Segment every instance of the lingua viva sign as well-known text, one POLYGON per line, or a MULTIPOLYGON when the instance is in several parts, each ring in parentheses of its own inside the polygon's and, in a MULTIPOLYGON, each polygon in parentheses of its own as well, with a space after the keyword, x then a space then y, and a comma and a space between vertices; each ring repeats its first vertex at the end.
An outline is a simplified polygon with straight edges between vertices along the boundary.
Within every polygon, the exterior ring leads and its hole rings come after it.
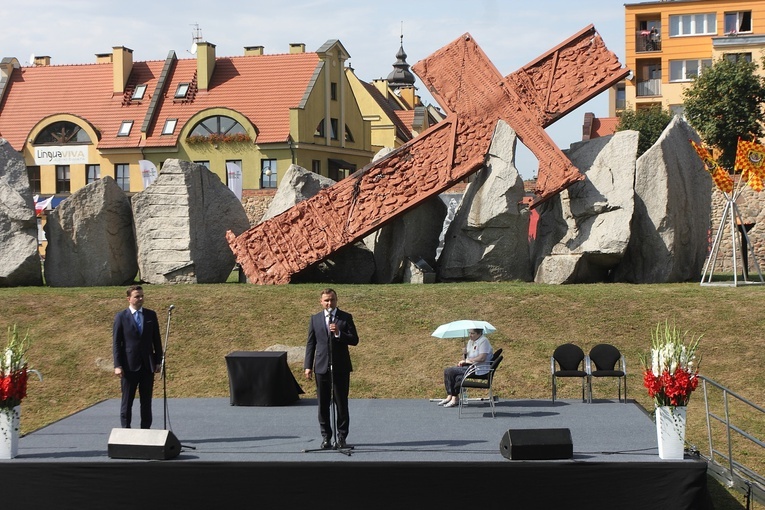
POLYGON ((88 163, 88 146, 46 146, 42 147, 35 147, 34 154, 35 165, 61 165, 84 164, 88 163))

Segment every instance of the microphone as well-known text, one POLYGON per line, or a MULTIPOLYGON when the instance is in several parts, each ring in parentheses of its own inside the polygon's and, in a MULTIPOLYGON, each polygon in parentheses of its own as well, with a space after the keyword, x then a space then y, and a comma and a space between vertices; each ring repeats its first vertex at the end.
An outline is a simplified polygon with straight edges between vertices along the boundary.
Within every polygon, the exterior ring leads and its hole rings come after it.
POLYGON ((172 312, 174 310, 175 306, 176 305, 171 304, 168 309, 168 313, 172 312))

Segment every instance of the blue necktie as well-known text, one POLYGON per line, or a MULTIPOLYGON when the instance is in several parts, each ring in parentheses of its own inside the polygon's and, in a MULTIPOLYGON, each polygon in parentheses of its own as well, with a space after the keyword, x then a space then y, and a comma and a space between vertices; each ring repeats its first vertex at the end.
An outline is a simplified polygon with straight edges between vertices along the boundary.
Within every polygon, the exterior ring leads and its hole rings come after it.
POLYGON ((139 334, 143 333, 142 332, 141 310, 137 310, 134 315, 139 334))

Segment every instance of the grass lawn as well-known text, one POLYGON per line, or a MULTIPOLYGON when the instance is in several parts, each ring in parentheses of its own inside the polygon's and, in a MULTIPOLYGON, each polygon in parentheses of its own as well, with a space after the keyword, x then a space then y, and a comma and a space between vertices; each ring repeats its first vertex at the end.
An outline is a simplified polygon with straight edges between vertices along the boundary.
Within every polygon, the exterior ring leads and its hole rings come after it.
MULTIPOLYGON (((361 341, 351 352, 355 371, 351 379, 351 398, 426 398, 443 396, 442 369, 458 360, 462 342, 429 336, 439 324, 462 318, 488 320, 498 329, 489 338, 494 348, 503 348, 505 359, 494 382, 498 395, 504 399, 550 399, 551 393, 549 357, 557 345, 573 341, 586 351, 601 341, 617 346, 627 357, 629 397, 650 410, 653 406, 642 384, 640 356, 650 349, 650 336, 659 321, 675 322, 681 329, 703 337, 700 344, 701 373, 760 406, 765 404, 765 286, 733 287, 701 286, 697 283, 653 285, 603 284, 557 286, 511 282, 420 285, 337 285, 339 307, 354 314, 361 341)), ((317 311, 321 285, 262 286, 230 283, 215 285, 145 285, 146 307, 158 311, 164 341, 168 306, 174 304, 167 355, 168 397, 228 397, 228 382, 224 356, 234 350, 261 350, 273 345, 304 346, 309 315, 317 311)), ((45 381, 30 380, 28 395, 22 406, 22 433, 28 433, 104 399, 119 397, 119 385, 112 368, 111 333, 113 315, 127 305, 124 287, 66 288, 0 288, 0 323, 6 327, 16 324, 33 339, 28 362, 42 373, 45 381)), ((707 437, 702 394, 696 391, 688 410, 688 439, 707 455, 707 437)), ((716 509, 741 508, 742 497, 734 497, 710 479, 716 509)), ((745 446, 745 463, 765 474, 765 461, 760 447, 745 446)), ((765 425, 761 417, 742 410, 746 431, 765 438, 765 425)), ((615 381, 594 381, 594 398, 617 398, 615 381)), ((579 381, 563 381, 558 390, 559 398, 579 398, 579 381)), ((302 363, 291 366, 310 399, 316 395, 313 385, 302 380, 302 363)))

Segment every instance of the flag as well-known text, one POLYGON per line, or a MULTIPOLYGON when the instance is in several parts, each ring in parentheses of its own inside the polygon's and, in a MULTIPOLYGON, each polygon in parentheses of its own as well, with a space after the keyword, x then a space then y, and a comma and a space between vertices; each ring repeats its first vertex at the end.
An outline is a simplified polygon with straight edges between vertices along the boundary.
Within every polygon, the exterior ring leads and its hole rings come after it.
POLYGON ((741 176, 754 191, 759 192, 763 190, 763 179, 765 179, 765 147, 757 142, 742 140, 739 137, 737 148, 734 171, 741 171, 741 176))
POLYGON ((717 188, 726 193, 731 193, 734 185, 733 179, 727 171, 718 165, 706 148, 697 144, 693 140, 689 140, 704 164, 706 170, 710 173, 717 188))
POLYGON ((139 167, 141 171, 143 182, 144 189, 151 185, 157 177, 158 174, 156 166, 150 161, 146 160, 139 160, 139 167))
POLYGON ((237 198, 241 201, 242 197, 242 171, 239 165, 233 162, 227 162, 226 165, 227 179, 228 187, 233 191, 237 198))
POLYGON ((38 201, 38 196, 35 196, 35 211, 38 216, 40 214, 52 204, 53 196, 41 201, 38 201))

